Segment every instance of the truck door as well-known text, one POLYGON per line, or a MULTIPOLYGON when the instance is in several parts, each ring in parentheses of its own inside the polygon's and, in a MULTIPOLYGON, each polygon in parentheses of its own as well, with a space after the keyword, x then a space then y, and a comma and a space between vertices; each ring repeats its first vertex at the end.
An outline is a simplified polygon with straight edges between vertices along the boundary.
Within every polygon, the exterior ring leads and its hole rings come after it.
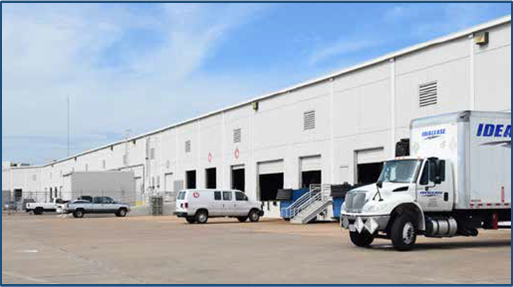
POLYGON ((232 191, 223 191, 223 200, 224 210, 222 215, 225 216, 232 216, 236 215, 235 207, 235 203, 232 191))
POLYGON ((209 208, 209 215, 214 216, 219 216, 223 214, 224 207, 223 206, 224 204, 222 198, 222 192, 220 191, 214 191, 214 200, 212 203, 211 208, 209 208))
POLYGON ((235 209, 235 212, 237 216, 246 216, 249 214, 250 208, 248 198, 243 192, 236 191, 235 194, 235 201, 234 205, 235 209))
POLYGON ((450 163, 444 160, 440 160, 433 158, 425 160, 419 177, 417 183, 417 203, 419 203, 424 212, 447 211, 451 211, 453 207, 454 197, 454 192, 452 182, 451 168, 450 163))

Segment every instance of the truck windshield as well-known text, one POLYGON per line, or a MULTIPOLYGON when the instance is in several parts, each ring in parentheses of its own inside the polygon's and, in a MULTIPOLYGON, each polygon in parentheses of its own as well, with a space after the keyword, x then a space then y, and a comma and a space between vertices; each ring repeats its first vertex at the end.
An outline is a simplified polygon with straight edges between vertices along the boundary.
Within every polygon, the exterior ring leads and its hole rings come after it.
POLYGON ((384 182, 403 183, 410 183, 415 181, 421 164, 421 160, 415 160, 398 160, 388 161, 384 163, 384 166, 378 181, 384 182))

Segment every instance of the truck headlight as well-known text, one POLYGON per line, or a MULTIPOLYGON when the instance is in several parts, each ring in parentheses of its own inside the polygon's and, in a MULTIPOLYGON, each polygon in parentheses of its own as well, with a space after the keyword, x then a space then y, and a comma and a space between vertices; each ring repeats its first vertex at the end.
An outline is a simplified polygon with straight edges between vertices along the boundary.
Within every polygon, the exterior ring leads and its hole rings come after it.
POLYGON ((366 205, 363 207, 363 211, 366 212, 374 212, 382 210, 386 208, 387 206, 386 204, 380 203, 381 204, 366 205))

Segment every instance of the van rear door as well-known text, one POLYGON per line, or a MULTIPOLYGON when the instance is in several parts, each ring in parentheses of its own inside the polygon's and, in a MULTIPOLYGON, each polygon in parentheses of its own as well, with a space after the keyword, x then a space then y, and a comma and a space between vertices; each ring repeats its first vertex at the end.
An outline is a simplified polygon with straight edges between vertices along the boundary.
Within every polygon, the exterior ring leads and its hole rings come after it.
POLYGON ((186 191, 180 191, 177 196, 176 203, 176 212, 187 212, 188 208, 187 204, 186 203, 186 191))

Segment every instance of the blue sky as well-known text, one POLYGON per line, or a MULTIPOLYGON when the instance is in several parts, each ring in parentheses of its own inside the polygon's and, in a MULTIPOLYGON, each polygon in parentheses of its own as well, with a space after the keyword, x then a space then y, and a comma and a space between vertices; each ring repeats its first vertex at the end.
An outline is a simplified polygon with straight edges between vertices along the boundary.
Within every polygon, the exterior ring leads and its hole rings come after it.
POLYGON ((127 128, 136 135, 230 105, 397 50, 503 16, 511 14, 511 3, 366 3, 359 3, 184 4, 128 3, 78 4, 32 4, 10 3, 2 5, 2 160, 40 164, 67 156, 66 135, 66 96, 71 97, 71 152, 76 153, 122 139, 127 128))

